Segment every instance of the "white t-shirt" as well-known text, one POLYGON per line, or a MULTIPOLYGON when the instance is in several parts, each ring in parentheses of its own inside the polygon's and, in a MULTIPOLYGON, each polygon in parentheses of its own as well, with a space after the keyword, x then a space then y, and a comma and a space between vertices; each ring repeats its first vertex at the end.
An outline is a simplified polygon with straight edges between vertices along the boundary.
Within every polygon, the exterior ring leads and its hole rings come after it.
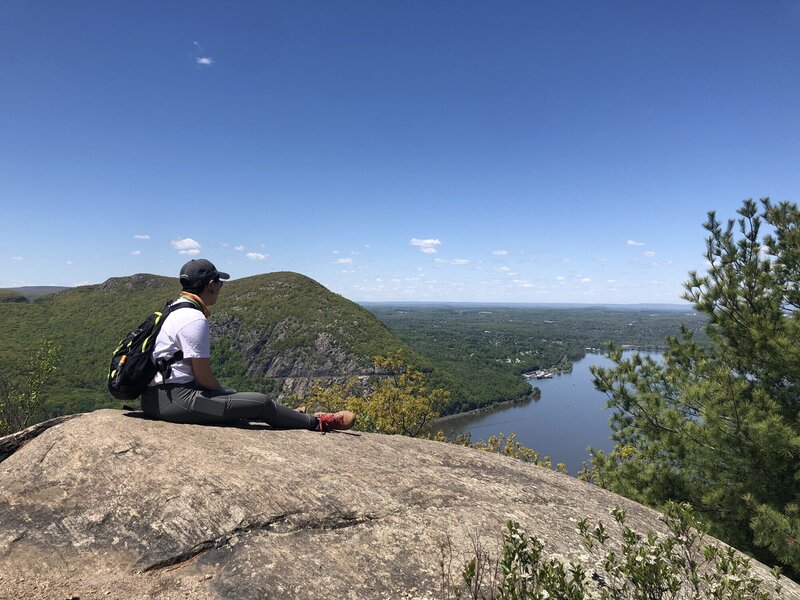
MULTIPOLYGON (((170 374, 165 383, 187 383, 195 380, 190 359, 195 358, 210 358, 210 343, 208 322, 202 311, 185 306, 170 313, 165 320, 155 342, 153 353, 154 360, 164 357, 168 359, 174 355, 178 350, 182 350, 184 359, 172 364, 170 374)), ((163 382, 161 374, 157 373, 150 385, 157 385, 163 382)))

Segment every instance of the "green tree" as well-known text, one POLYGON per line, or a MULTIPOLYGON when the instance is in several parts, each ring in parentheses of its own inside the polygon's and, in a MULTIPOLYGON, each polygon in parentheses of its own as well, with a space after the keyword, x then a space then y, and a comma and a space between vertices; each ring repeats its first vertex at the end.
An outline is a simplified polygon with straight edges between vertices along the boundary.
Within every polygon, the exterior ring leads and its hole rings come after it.
POLYGON ((39 417, 42 400, 42 391, 50 376, 55 370, 55 360, 59 349, 53 342, 45 341, 41 346, 31 357, 26 368, 20 372, 10 373, 0 373, 0 435, 6 435, 24 429, 30 425, 39 417))
POLYGON ((382 374, 367 382, 353 377, 344 385, 336 385, 327 387, 315 386, 306 401, 309 405, 330 410, 352 410, 357 416, 357 426, 359 430, 411 436, 415 437, 426 431, 432 420, 439 416, 440 407, 449 400, 449 392, 441 389, 429 389, 425 375, 410 363, 402 350, 375 357, 375 369, 382 374))
POLYGON ((760 207, 748 199, 738 212, 739 218, 722 225, 712 211, 705 226, 709 234, 705 256, 709 266, 706 274, 690 273, 684 297, 710 318, 706 330, 711 344, 701 347, 687 330, 669 340, 663 363, 637 355, 626 361, 618 351, 614 353, 615 367, 594 370, 595 386, 609 396, 608 406, 615 411, 610 421, 618 445, 610 455, 595 451, 583 477, 640 501, 660 507, 670 500, 690 503, 716 536, 768 563, 782 565, 794 578, 800 574, 800 519, 797 512, 800 499, 800 241, 800 212, 794 203, 771 204, 766 198, 760 207))

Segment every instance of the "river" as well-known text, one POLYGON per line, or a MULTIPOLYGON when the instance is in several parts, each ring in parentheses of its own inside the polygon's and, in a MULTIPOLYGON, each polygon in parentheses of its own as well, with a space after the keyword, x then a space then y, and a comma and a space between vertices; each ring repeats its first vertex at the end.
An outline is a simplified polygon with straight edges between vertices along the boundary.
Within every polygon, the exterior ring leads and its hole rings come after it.
POLYGON ((541 389, 541 400, 524 403, 503 405, 480 413, 459 415, 439 422, 438 428, 448 434, 458 431, 465 431, 471 434, 472 440, 486 439, 501 432, 507 434, 516 433, 516 440, 540 453, 541 456, 550 455, 554 466, 560 462, 565 464, 570 474, 576 475, 580 470, 583 462, 588 461, 587 446, 610 451, 615 443, 610 439, 611 431, 608 423, 611 412, 604 407, 608 397, 594 388, 590 366, 611 367, 614 363, 604 355, 591 353, 574 363, 572 372, 556 376, 551 379, 532 380, 532 384, 541 389))

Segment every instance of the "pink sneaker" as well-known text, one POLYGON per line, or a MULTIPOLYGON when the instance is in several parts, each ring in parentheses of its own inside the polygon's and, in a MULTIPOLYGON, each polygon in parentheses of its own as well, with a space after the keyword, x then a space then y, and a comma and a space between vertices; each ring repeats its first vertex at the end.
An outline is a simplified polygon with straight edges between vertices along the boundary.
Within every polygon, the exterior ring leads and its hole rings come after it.
POLYGON ((334 430, 346 430, 352 428, 355 422, 355 415, 350 411, 340 411, 336 413, 315 413, 319 423, 318 427, 319 431, 326 432, 334 430))

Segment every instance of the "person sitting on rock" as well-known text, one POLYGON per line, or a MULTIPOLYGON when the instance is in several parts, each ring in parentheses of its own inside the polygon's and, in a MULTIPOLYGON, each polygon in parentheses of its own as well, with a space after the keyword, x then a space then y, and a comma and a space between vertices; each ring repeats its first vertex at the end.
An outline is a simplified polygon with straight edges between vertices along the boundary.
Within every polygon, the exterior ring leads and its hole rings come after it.
POLYGON ((255 392, 239 392, 222 386, 212 372, 210 359, 209 308, 217 302, 224 281, 230 278, 228 273, 220 272, 209 260, 193 259, 185 264, 180 271, 181 292, 178 301, 189 301, 199 309, 182 308, 169 313, 154 343, 153 360, 169 359, 180 350, 184 357, 172 364, 163 380, 161 372, 157 374, 141 397, 142 409, 148 417, 179 423, 202 424, 221 424, 244 420, 263 421, 277 428, 325 431, 351 429, 356 418, 352 412, 306 414, 304 409, 294 410, 276 403, 264 394, 255 392))

